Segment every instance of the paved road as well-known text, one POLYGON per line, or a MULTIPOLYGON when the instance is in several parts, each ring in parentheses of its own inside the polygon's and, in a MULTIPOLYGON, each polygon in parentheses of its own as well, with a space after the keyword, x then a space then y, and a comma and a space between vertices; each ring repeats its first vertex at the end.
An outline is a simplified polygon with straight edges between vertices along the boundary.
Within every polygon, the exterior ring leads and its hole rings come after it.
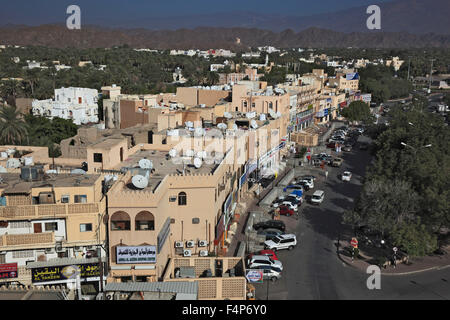
MULTIPOLYGON (((282 278, 275 283, 269 282, 269 299, 273 300, 328 299, 450 299, 450 268, 438 271, 431 271, 409 276, 381 276, 381 290, 369 290, 365 284, 369 275, 344 264, 337 256, 335 243, 343 229, 341 223, 343 210, 353 207, 353 199, 357 197, 362 187, 361 179, 371 158, 368 152, 355 149, 349 153, 344 153, 344 163, 341 168, 328 168, 329 174, 326 182, 324 175, 320 175, 320 169, 313 169, 317 177, 315 189, 307 191, 306 195, 312 194, 313 190, 321 189, 325 191, 325 200, 319 207, 314 207, 310 204, 302 205, 300 219, 297 223, 293 218, 282 217, 287 223, 288 229, 296 234, 299 243, 293 251, 280 251, 278 255, 284 266, 282 278), (344 183, 338 179, 338 174, 348 169, 353 174, 351 182, 344 183)), ((265 300, 267 296, 267 282, 256 286, 258 299, 265 300)), ((313 172, 303 168, 298 168, 298 174, 313 172)), ((368 140, 365 136, 359 140, 368 140)))

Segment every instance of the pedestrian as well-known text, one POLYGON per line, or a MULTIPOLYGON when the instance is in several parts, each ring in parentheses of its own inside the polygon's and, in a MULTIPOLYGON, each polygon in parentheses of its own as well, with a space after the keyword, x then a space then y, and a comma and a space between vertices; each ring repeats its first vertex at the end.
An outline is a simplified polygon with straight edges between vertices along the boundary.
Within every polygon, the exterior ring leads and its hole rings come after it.
POLYGON ((325 177, 327 180, 328 175, 328 171, 325 171, 325 177))

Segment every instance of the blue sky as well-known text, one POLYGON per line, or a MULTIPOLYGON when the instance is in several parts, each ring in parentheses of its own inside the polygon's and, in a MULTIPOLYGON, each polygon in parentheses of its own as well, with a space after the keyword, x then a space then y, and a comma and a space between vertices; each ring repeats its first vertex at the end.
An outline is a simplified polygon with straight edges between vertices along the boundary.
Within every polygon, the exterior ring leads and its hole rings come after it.
POLYGON ((122 19, 127 20, 131 17, 142 19, 154 17, 177 16, 201 13, 202 14, 222 12, 245 11, 259 13, 270 13, 282 15, 304 16, 319 13, 332 12, 353 7, 375 4, 392 0, 284 0, 278 1, 272 0, 142 0, 49 0, 0 0, 0 26, 8 23, 17 24, 35 25, 47 23, 64 23, 67 17, 66 8, 71 4, 80 5, 83 22, 91 24, 101 24, 108 19, 122 19))

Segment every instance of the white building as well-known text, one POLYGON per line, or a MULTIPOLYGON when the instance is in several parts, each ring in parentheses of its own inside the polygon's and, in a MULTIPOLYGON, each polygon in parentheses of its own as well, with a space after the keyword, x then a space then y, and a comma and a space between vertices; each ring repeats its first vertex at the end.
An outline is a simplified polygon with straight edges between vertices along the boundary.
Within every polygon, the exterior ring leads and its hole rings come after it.
POLYGON ((72 119, 74 123, 78 125, 82 124, 98 122, 98 91, 95 89, 70 87, 68 88, 55 89, 55 100, 48 99, 46 100, 36 100, 32 102, 32 114, 37 115, 44 116, 51 119, 55 117, 66 119, 72 119))

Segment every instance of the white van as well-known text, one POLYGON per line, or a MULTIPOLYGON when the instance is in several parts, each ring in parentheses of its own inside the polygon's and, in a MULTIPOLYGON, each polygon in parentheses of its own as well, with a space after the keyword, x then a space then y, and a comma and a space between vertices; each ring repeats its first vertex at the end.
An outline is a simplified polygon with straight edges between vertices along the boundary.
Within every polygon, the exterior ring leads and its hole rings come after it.
POLYGON ((312 196, 311 201, 312 204, 319 204, 323 202, 324 198, 324 191, 320 190, 317 190, 317 192, 316 190, 312 196))

